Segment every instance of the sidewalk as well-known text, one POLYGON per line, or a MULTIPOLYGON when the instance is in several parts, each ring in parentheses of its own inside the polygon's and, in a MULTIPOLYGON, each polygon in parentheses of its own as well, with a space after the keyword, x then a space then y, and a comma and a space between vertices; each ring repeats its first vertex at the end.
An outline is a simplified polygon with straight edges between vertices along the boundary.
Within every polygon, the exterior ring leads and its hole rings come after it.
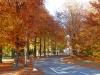
POLYGON ((18 70, 14 70, 14 66, 13 68, 14 64, 12 63, 0 63, 0 75, 44 75, 43 71, 39 69, 36 69, 33 65, 31 60, 28 67, 24 67, 24 64, 20 64, 20 67, 19 65, 18 70))
POLYGON ((0 74, 1 75, 44 75, 44 73, 40 70, 36 69, 38 70, 33 71, 33 69, 31 68, 26 68, 19 70, 15 71, 11 71, 3 73, 0 74))

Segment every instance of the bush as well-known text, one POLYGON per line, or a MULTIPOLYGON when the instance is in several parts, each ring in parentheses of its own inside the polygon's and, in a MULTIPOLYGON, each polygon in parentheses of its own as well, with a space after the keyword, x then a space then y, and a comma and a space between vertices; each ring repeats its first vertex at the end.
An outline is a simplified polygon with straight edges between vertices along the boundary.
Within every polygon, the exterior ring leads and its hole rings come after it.
POLYGON ((93 55, 93 53, 91 49, 89 48, 88 48, 84 50, 83 53, 86 57, 87 56, 93 55))
POLYGON ((99 58, 100 58, 100 52, 94 52, 93 55, 94 57, 99 58))

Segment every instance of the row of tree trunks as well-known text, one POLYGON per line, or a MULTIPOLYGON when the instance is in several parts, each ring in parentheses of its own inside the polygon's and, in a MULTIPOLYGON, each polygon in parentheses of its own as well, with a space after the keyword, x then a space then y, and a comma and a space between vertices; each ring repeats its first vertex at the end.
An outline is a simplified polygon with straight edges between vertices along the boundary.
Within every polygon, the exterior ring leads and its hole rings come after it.
MULTIPOLYGON (((49 47, 51 45, 51 48, 53 50, 53 47, 55 47, 55 51, 56 51, 56 42, 51 41, 51 44, 50 43, 49 41, 51 40, 48 38, 48 51, 46 51, 46 48, 47 46, 46 46, 46 38, 43 39, 43 53, 45 57, 46 55, 49 55, 50 51, 49 51, 49 47)), ((18 51, 19 51, 19 39, 17 35, 15 44, 16 44, 16 48, 14 52, 13 56, 15 58, 15 60, 17 60, 17 62, 20 62, 18 61, 20 59, 18 58, 19 56, 18 56, 18 51), (15 54, 16 54, 16 55, 15 54)), ((34 38, 34 57, 36 57, 37 56, 37 37, 34 38)), ((29 39, 27 38, 26 49, 27 49, 27 54, 26 54, 27 56, 26 57, 27 57, 27 59, 29 58, 29 50, 31 50, 29 48, 30 43, 29 43, 29 39)), ((39 42, 40 43, 39 46, 41 46, 39 47, 39 55, 41 57, 42 56, 42 38, 39 38, 39 42)), ((2 46, 0 46, 0 62, 2 63, 2 46)), ((27 60, 25 62, 27 61, 27 60)), ((15 62, 16 62, 16 61, 15 62)))
POLYGON ((36 37, 34 39, 34 43, 33 47, 34 45, 33 53, 34 57, 40 56, 41 57, 43 53, 43 56, 47 56, 51 54, 49 53, 51 52, 52 55, 54 51, 55 53, 57 50, 56 51, 57 47, 57 42, 55 42, 49 38, 43 37, 44 38, 38 37, 40 38, 36 37), (37 55, 37 51, 38 53, 40 55, 37 55), (51 47, 51 51, 50 52, 50 47, 51 47), (37 46, 38 44, 38 48, 37 46), (38 42, 37 43, 37 41, 38 41, 38 42), (39 50, 38 51, 38 49, 39 49, 39 50))

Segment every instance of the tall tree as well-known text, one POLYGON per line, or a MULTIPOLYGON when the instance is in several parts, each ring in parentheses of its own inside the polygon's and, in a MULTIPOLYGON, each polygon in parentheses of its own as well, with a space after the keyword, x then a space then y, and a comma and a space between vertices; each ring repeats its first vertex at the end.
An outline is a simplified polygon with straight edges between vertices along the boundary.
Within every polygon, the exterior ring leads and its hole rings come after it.
MULTIPOLYGON (((100 0, 95 1, 97 2, 91 2, 91 3, 93 10, 96 10, 94 11, 87 12, 89 13, 86 15, 86 18, 85 23, 88 25, 85 27, 90 27, 88 29, 90 32, 91 33, 87 35, 90 36, 88 35, 92 36, 88 38, 91 39, 90 44, 89 46, 93 49, 95 50, 99 50, 100 48, 100 32, 99 34, 100 30, 100 21, 99 23, 100 17, 100 0)), ((88 33, 89 33, 89 32, 88 31, 88 33)))

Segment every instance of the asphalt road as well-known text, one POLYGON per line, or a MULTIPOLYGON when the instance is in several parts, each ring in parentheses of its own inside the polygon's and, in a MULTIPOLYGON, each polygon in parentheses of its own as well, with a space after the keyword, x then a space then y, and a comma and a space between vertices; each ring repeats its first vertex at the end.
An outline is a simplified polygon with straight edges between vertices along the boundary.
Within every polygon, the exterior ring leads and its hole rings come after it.
POLYGON ((61 62, 62 57, 52 57, 45 59, 41 59, 37 61, 33 62, 34 66, 43 70, 45 74, 46 75, 100 75, 100 70, 98 70, 90 68, 82 67, 78 65, 72 64, 66 64, 61 62))

